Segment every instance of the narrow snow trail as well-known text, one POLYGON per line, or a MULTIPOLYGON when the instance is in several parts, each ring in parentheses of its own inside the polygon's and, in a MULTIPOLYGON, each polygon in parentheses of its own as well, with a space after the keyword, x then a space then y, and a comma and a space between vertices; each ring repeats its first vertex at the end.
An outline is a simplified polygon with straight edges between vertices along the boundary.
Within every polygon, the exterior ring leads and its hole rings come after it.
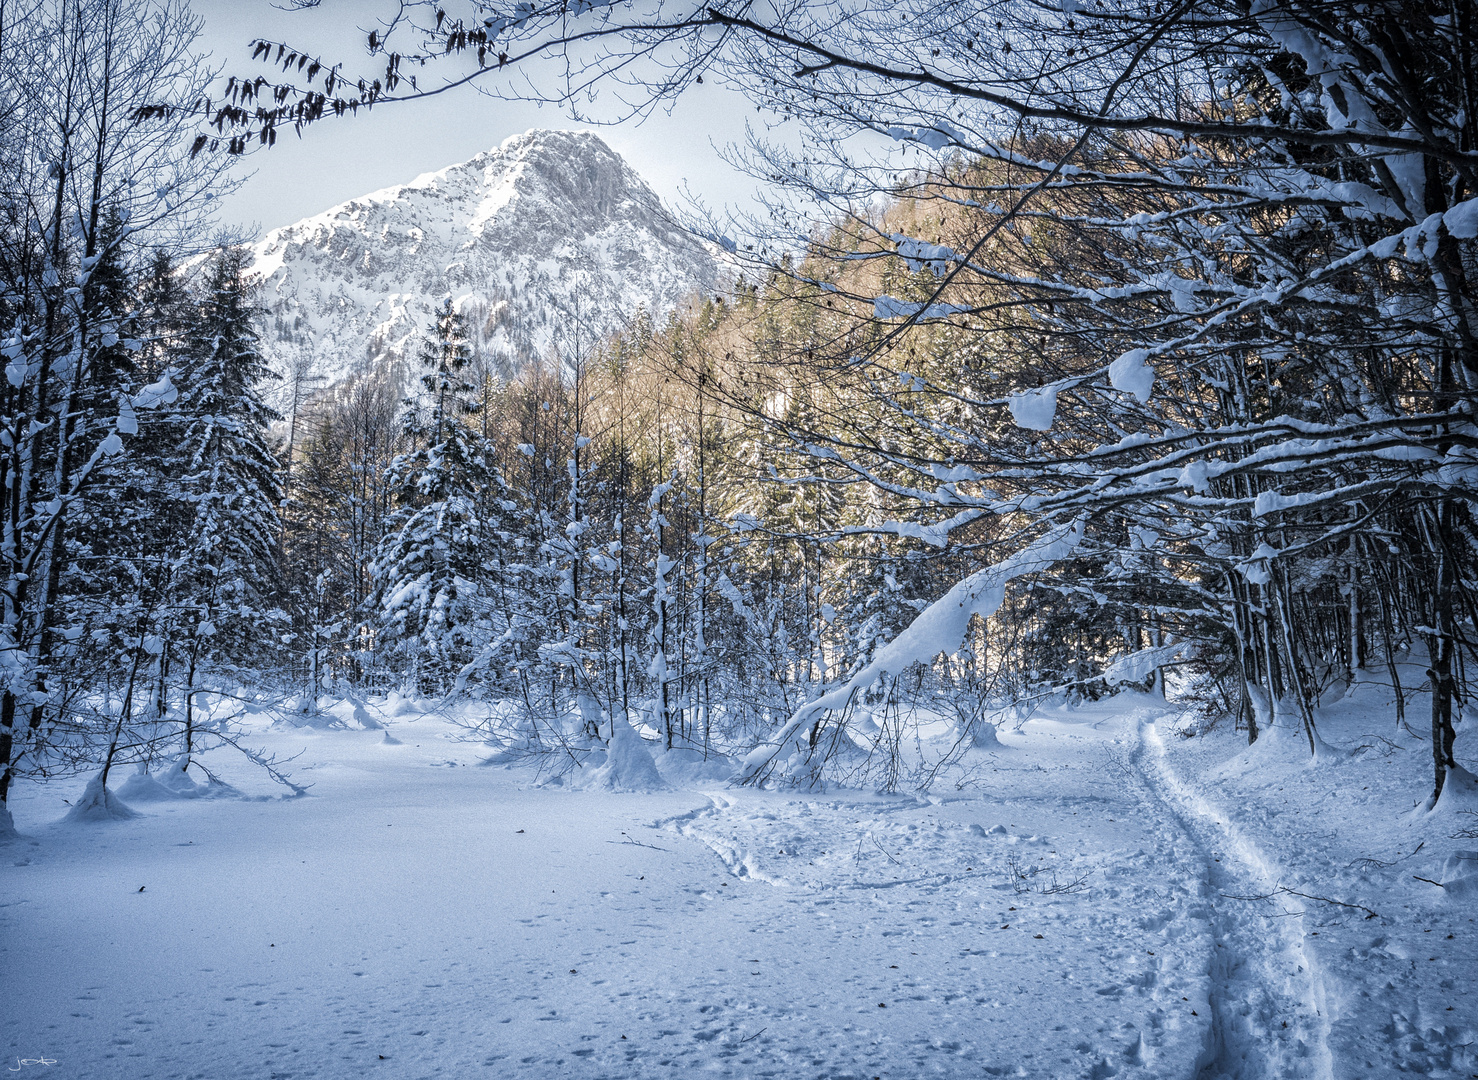
POLYGON ((1197 1075, 1199 1080, 1335 1080, 1329 1045, 1328 996, 1306 950, 1299 920, 1297 910, 1272 913, 1264 906, 1238 897, 1268 896, 1283 878, 1273 862, 1203 797, 1189 788, 1170 767, 1165 744, 1154 719, 1139 719, 1132 759, 1151 801, 1189 840, 1204 867, 1214 944, 1210 970, 1209 1002, 1212 1013, 1210 1040, 1197 1075))

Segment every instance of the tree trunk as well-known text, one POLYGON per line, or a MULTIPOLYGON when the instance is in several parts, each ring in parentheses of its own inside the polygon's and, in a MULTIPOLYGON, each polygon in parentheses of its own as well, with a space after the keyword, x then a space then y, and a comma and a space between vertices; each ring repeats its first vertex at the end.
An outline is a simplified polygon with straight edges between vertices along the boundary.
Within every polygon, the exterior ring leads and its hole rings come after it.
POLYGON ((1433 805, 1440 798, 1449 771, 1456 767, 1453 751, 1455 736, 1453 721, 1454 688, 1453 665, 1453 648, 1456 629, 1454 608, 1455 562, 1452 551, 1453 529, 1451 501, 1445 499, 1438 514, 1438 570, 1433 599, 1433 628, 1437 633, 1428 635, 1431 666, 1428 670, 1431 686, 1431 738, 1434 768, 1433 805))

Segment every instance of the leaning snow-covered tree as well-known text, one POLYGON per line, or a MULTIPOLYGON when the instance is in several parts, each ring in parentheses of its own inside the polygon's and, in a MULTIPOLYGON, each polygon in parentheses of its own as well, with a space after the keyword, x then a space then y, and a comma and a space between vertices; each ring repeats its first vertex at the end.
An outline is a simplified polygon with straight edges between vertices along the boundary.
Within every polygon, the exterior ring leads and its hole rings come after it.
MULTIPOLYGON (((853 322, 839 321, 835 356, 858 394, 886 402, 921 450, 894 451, 872 430, 788 431, 803 452, 932 506, 932 522, 974 510, 1043 524, 1082 523, 1074 552, 1113 555, 1125 530, 1104 525, 1131 512, 1135 547, 1151 549, 1130 604, 1232 656, 1252 731, 1301 726, 1312 750, 1318 683, 1349 640, 1318 640, 1351 602, 1329 559, 1376 538, 1393 571, 1429 585, 1392 591, 1408 634, 1423 633, 1431 661, 1435 790, 1451 767, 1452 654, 1462 605, 1459 567, 1473 565, 1471 400, 1478 381, 1473 273, 1478 222, 1466 26, 1460 7, 1267 3, 1250 8, 1187 3, 1144 16, 1086 6, 983 5, 973 12, 910 4, 830 27, 800 17, 746 36, 749 63, 789 73, 748 87, 833 140, 869 130, 914 151, 925 164, 899 185, 894 156, 859 162, 817 144, 799 169, 761 146, 759 159, 795 192, 831 199, 853 235, 843 255, 906 269, 896 296, 865 278, 837 299, 857 314, 869 306, 874 340, 859 351, 853 322), (918 209, 911 229, 878 228, 851 208, 872 189, 913 195, 918 209), (983 371, 959 363, 959 350, 924 347, 932 323, 985 339, 983 371), (1027 444, 1000 438, 1003 421, 1031 434, 1027 444)), ((966 604, 986 613, 998 602, 994 587, 966 604)))

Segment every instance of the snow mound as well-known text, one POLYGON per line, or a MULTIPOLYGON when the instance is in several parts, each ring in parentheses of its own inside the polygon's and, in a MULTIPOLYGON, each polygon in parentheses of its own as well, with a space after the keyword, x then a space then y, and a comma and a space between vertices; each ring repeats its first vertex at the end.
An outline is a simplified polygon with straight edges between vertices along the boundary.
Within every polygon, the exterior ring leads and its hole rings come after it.
POLYGON ((1025 834, 1015 833, 999 823, 987 829, 976 822, 968 825, 968 831, 971 836, 979 838, 998 839, 1008 845, 1048 846, 1051 842, 1050 837, 1034 834, 1025 834))
POLYGON ((9 808, 0 808, 0 842, 12 839, 18 838, 19 834, 15 828, 12 815, 9 808))
POLYGON ((1478 896, 1478 851, 1461 850, 1455 852, 1444 861, 1441 868, 1439 879, 1443 887, 1445 899, 1466 904, 1478 896))
MULTIPOLYGON (((384 725, 370 713, 368 704, 360 698, 351 696, 345 699, 351 707, 354 720, 365 730, 377 730, 384 729, 384 725)), ((388 730, 386 731, 387 741, 396 741, 389 739, 388 730)))
POLYGON ((182 754, 163 772, 158 777, 159 784, 167 790, 180 797, 197 797, 205 792, 206 788, 198 783, 188 775, 188 769, 191 762, 189 756, 182 754))
POLYGON ((980 720, 969 733, 970 745, 975 748, 985 750, 1003 750, 1007 748, 998 738, 996 725, 980 720))
POLYGON ((423 701, 406 696, 397 691, 392 691, 386 698, 381 710, 382 716, 395 717, 407 716, 414 717, 422 715, 432 710, 435 703, 423 701))
POLYGON ((107 790, 101 772, 89 781, 82 795, 63 819, 70 822, 90 822, 131 819, 139 816, 137 812, 125 804, 119 797, 107 790))
POLYGON ((1433 816, 1440 815, 1444 817, 1478 812, 1478 777, 1461 766, 1455 766, 1448 771, 1444 782, 1441 796, 1429 812, 1433 816))
POLYGON ((626 721, 613 720, 613 734, 609 746, 605 763, 592 771, 582 786, 586 788, 625 792, 645 792, 668 789, 668 785, 661 775, 644 739, 626 721))
POLYGON ((141 766, 140 770, 127 778, 117 791, 117 796, 124 799, 141 802, 160 801, 189 796, 179 795, 167 788, 145 767, 141 766))
POLYGON ((331 712, 323 710, 324 703, 306 695, 289 699, 285 704, 282 719, 295 727, 329 730, 344 727, 343 721, 331 712))
POLYGON ((186 773, 191 759, 183 755, 160 773, 151 773, 145 765, 125 780, 116 793, 118 797, 130 801, 139 802, 202 798, 235 793, 228 785, 217 783, 206 785, 198 783, 186 773))
POLYGON ((675 747, 656 757, 655 763, 660 774, 670 786, 679 788, 705 785, 716 781, 725 783, 737 773, 737 766, 733 760, 715 751, 709 751, 706 757, 700 749, 689 747, 675 747))
MULTIPOLYGON (((1256 777, 1261 770, 1289 765, 1305 766, 1315 764, 1309 753, 1309 745, 1300 721, 1291 713, 1284 713, 1276 725, 1272 725, 1265 719, 1261 720, 1259 736, 1256 742, 1244 746, 1235 754, 1219 764, 1208 769, 1206 775, 1211 780, 1224 781, 1256 777)), ((1332 759, 1328 755, 1334 755, 1343 760, 1346 756, 1325 746, 1325 765, 1332 759)))

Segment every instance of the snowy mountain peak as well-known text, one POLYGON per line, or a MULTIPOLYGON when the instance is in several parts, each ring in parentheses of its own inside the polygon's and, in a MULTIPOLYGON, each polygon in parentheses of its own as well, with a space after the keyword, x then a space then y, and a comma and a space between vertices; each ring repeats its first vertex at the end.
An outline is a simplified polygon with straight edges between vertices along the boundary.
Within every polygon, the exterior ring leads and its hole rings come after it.
POLYGON ((256 245, 254 271, 263 278, 262 302, 271 312, 263 347, 279 371, 307 371, 330 385, 371 364, 412 354, 436 304, 448 294, 467 318, 480 354, 506 373, 554 350, 568 358, 643 309, 660 316, 694 289, 712 286, 718 269, 705 245, 675 225, 650 187, 598 137, 588 132, 532 130, 464 162, 350 201, 269 234, 256 245))

